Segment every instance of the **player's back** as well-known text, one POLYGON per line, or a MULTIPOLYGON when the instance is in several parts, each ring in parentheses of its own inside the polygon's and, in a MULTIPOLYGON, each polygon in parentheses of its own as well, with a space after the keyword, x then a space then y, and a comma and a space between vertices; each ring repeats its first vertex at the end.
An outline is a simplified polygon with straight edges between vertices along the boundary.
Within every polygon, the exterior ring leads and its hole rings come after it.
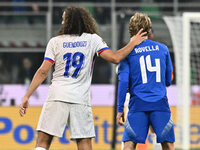
POLYGON ((94 34, 83 33, 81 36, 71 35, 62 35, 55 37, 50 40, 45 54, 45 58, 53 60, 55 63, 55 69, 53 73, 53 77, 48 96, 48 101, 57 100, 74 103, 79 103, 83 104, 90 105, 90 87, 92 75, 94 58, 97 52, 102 49, 107 48, 107 46, 98 35, 94 34))
POLYGON ((167 70, 172 71, 171 68, 172 70, 171 62, 169 54, 168 49, 165 45, 154 41, 148 40, 146 40, 136 47, 134 49, 129 55, 127 58, 127 60, 129 64, 129 88, 131 96, 144 101, 149 102, 155 102, 160 100, 166 97, 166 76, 167 70))

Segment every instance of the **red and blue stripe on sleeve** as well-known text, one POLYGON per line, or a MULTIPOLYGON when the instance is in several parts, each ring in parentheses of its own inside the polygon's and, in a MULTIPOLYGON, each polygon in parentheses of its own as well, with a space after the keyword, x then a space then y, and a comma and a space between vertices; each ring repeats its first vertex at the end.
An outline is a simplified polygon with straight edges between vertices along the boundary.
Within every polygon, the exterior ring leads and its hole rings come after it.
POLYGON ((50 58, 46 57, 43 59, 46 60, 52 63, 53 65, 55 61, 50 58))
POLYGON ((97 51, 98 54, 100 54, 104 51, 110 49, 109 47, 105 47, 97 51))

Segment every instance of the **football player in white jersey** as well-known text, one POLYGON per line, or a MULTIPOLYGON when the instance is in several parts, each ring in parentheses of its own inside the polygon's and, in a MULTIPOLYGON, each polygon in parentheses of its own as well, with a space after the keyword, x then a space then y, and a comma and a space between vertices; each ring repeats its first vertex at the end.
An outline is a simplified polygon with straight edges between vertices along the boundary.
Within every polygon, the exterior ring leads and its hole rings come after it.
POLYGON ((61 137, 67 124, 70 132, 70 139, 76 140, 77 144, 78 150, 92 150, 91 138, 95 137, 94 127, 91 107, 90 98, 90 89, 92 74, 94 58, 96 54, 108 61, 114 63, 118 63, 126 57, 132 50, 136 46, 146 39, 145 32, 139 31, 138 34, 131 38, 130 42, 123 48, 115 52, 111 51, 107 45, 97 33, 96 23, 94 19, 86 9, 79 7, 68 7, 63 13, 63 17, 62 26, 58 36, 51 38, 46 49, 44 60, 42 64, 35 74, 28 90, 24 97, 19 110, 21 117, 25 114, 28 107, 28 102, 29 98, 39 85, 43 82, 54 63, 55 65, 55 70, 53 73, 52 83, 50 87, 47 99, 43 107, 37 128, 38 134, 37 142, 35 150, 48 150, 50 146, 53 137, 56 136, 61 137))

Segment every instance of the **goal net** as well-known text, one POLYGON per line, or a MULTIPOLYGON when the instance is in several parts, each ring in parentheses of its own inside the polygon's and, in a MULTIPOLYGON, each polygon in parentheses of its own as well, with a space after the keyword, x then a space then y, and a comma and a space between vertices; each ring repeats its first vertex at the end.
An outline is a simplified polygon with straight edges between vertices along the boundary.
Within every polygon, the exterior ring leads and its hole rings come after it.
POLYGON ((176 138, 175 147, 179 149, 189 150, 194 148, 195 149, 200 148, 200 137, 199 139, 200 131, 200 13, 183 13, 183 16, 169 17, 163 17, 169 29, 171 36, 173 45, 173 49, 175 56, 175 64, 176 84, 178 95, 177 94, 176 111, 176 117, 172 119, 174 119, 175 125, 175 134, 176 138))

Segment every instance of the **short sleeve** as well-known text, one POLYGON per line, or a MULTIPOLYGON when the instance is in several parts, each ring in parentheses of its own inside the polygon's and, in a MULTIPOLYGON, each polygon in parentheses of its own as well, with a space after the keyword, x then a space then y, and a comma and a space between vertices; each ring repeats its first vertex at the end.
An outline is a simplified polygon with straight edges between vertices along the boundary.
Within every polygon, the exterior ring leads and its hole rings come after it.
POLYGON ((50 61, 52 63, 56 62, 55 61, 55 56, 54 43, 53 39, 50 39, 50 40, 47 45, 45 53, 44 59, 50 61))
POLYGON ((92 44, 93 43, 92 47, 94 48, 95 52, 95 54, 96 52, 98 57, 99 55, 99 54, 106 50, 110 49, 107 45, 105 41, 99 36, 97 34, 93 34, 92 40, 93 40, 92 44))

